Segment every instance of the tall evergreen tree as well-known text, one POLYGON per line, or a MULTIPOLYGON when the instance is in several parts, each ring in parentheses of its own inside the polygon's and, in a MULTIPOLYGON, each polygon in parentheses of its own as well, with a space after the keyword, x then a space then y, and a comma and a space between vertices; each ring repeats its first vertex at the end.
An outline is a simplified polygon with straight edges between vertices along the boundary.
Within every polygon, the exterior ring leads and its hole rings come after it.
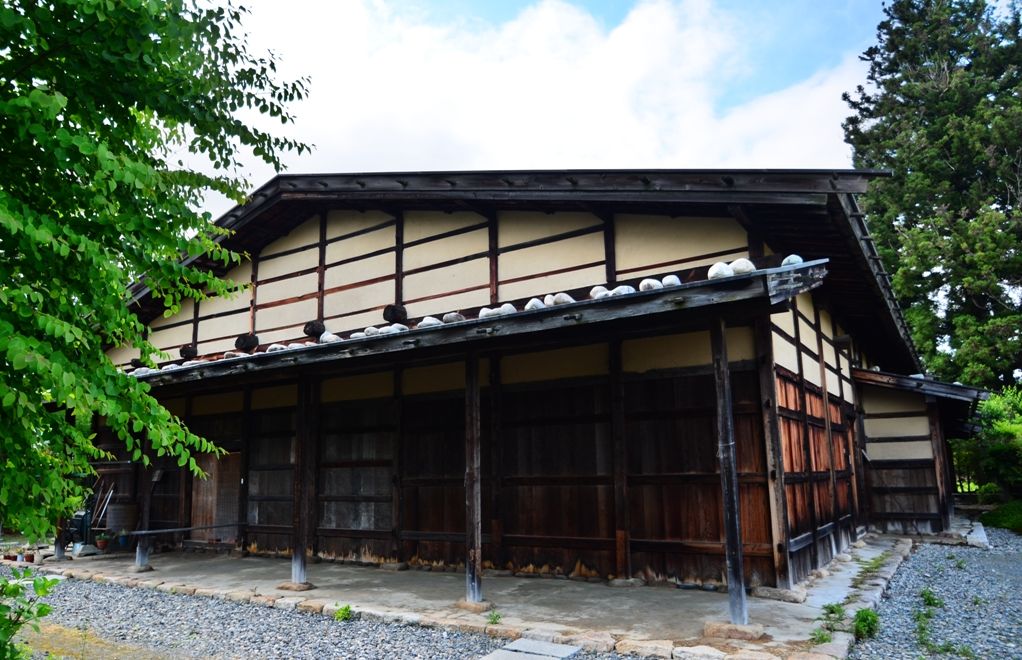
POLYGON ((928 369, 943 378, 991 387, 1013 382, 1022 363, 1022 127, 1022 26, 1017 9, 996 10, 984 0, 895 0, 885 7, 885 18, 877 28, 878 43, 861 56, 870 65, 867 84, 844 96, 854 113, 843 125, 857 167, 891 169, 894 176, 874 181, 863 203, 871 230, 906 314, 914 340, 928 369))

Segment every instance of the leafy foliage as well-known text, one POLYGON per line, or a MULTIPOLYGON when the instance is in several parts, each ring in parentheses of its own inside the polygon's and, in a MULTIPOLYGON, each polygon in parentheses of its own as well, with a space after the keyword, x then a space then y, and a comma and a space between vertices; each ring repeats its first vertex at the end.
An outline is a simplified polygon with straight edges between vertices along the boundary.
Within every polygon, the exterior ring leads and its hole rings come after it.
POLYGON ((1022 48, 1022 24, 1014 6, 997 14, 984 0, 894 0, 885 6, 885 18, 878 27, 878 44, 865 51, 862 59, 869 63, 868 84, 844 96, 855 114, 844 122, 845 139, 853 148, 856 167, 892 169, 893 177, 875 180, 863 200, 869 224, 909 323, 914 340, 928 368, 941 377, 989 387, 1011 384, 1022 361, 1022 217, 1022 48))
POLYGON ((970 475, 973 481, 983 484, 977 492, 983 501, 994 500, 1003 492, 1022 498, 1022 388, 1008 386, 999 394, 995 394, 978 405, 979 431, 973 439, 954 441, 953 446, 956 471, 970 475))
POLYGON ((354 617, 354 613, 350 605, 346 604, 335 611, 334 616, 334 620, 338 622, 346 622, 350 620, 354 617))
POLYGON ((241 112, 266 115, 285 124, 293 120, 286 106, 306 96, 306 81, 277 83, 273 57, 249 53, 240 24, 244 10, 188 0, 27 0, 0 4, 0 426, 0 521, 37 538, 51 532, 54 518, 73 509, 84 494, 80 482, 71 477, 90 473, 88 461, 103 455, 93 444, 93 421, 102 417, 136 461, 168 455, 199 473, 191 453, 214 451, 213 445, 189 432, 149 394, 149 386, 114 369, 103 350, 116 346, 136 346, 150 367, 154 351, 139 320, 129 311, 128 285, 142 280, 172 313, 184 298, 231 294, 229 284, 182 262, 182 257, 205 254, 225 266, 242 258, 219 246, 225 232, 212 227, 209 216, 195 211, 206 192, 215 191, 243 201, 239 154, 248 149, 279 168, 279 154, 309 147, 246 125, 238 117, 241 112))
POLYGON ((879 617, 876 611, 871 608, 865 608, 857 610, 853 618, 853 631, 856 639, 859 640, 875 637, 879 630, 879 617))
POLYGON ((14 642, 15 635, 26 623, 38 631, 37 621, 48 614, 52 608, 47 604, 38 601, 45 596, 60 582, 55 579, 33 574, 27 569, 21 571, 14 569, 10 578, 0 576, 0 657, 5 658, 12 657, 16 658, 24 656, 14 642))
POLYGON ((1009 529, 1018 533, 1022 534, 1022 500, 1015 500, 1000 506, 996 509, 982 515, 980 519, 983 524, 988 526, 1009 529))

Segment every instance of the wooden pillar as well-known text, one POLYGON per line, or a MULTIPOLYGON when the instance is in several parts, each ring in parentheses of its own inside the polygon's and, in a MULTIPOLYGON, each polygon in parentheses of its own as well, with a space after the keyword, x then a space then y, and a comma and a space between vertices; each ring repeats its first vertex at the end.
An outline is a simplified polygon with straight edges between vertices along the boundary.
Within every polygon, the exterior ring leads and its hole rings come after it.
POLYGON ((762 418, 769 489, 769 503, 771 518, 772 551, 777 587, 789 589, 792 585, 788 562, 788 550, 790 537, 784 480, 784 469, 776 400, 776 379, 772 349, 771 321, 768 315, 756 320, 754 324, 754 337, 759 383, 762 418))
POLYGON ((805 379, 804 355, 799 318, 797 299, 792 299, 791 307, 798 371, 797 387, 798 387, 800 423, 805 469, 806 496, 810 519, 812 544, 810 548, 811 564, 814 569, 821 567, 818 558, 818 531, 819 525, 816 507, 816 499, 815 476, 816 462, 813 457, 811 433, 808 417, 808 408, 805 379))
POLYGON ((298 384, 298 403, 296 411, 296 427, 295 450, 296 460, 294 476, 292 560, 291 583, 294 587, 307 589, 312 587, 307 578, 306 553, 313 545, 316 528, 316 481, 318 417, 319 383, 304 377, 298 384))
POLYGON ((497 568, 503 567, 506 561, 503 546, 504 517, 508 508, 501 505, 504 500, 502 479, 504 443, 501 428, 501 356, 492 353, 488 358, 489 372, 490 427, 489 437, 491 462, 490 491, 491 523, 490 527, 492 556, 492 561, 497 568))
POLYGON ((615 573, 618 578, 631 578, 630 545, 630 528, 627 486, 627 456, 625 440, 624 405, 624 391, 622 375, 621 342, 617 340, 610 344, 609 358, 611 431, 614 489, 614 513, 613 528, 615 532, 615 573))
POLYGON ((482 567, 480 465, 481 461, 480 442, 481 429, 480 406, 479 362, 477 355, 473 354, 466 358, 465 391, 465 480, 466 518, 465 532, 466 546, 466 601, 474 603, 482 602, 481 577, 482 567))
POLYGON ((739 493, 735 451, 735 438, 732 399, 724 319, 719 319, 711 323, 710 329, 717 404, 717 427, 725 534, 725 548, 730 616, 731 623, 744 625, 749 621, 745 587, 739 504, 739 493))
POLYGON ((240 480, 238 498, 238 521, 239 525, 238 536, 240 547, 243 552, 247 552, 248 544, 248 504, 250 441, 252 430, 251 399, 251 388, 246 387, 243 393, 243 407, 242 430, 240 457, 240 480))
POLYGON ((394 553, 398 562, 404 562, 408 558, 402 538, 402 533, 405 527, 404 516, 404 498, 402 481, 404 468, 404 451, 402 414, 403 410, 403 398, 402 394, 403 380, 403 371, 400 367, 393 371, 392 387, 393 395, 394 435, 392 463, 392 531, 394 542, 394 553))
POLYGON ((953 495, 954 491, 948 467, 951 461, 945 449, 946 444, 942 432, 938 405, 935 398, 927 395, 926 402, 931 444, 934 460, 935 481, 937 488, 937 501, 942 529, 938 531, 948 530, 951 522, 953 495))

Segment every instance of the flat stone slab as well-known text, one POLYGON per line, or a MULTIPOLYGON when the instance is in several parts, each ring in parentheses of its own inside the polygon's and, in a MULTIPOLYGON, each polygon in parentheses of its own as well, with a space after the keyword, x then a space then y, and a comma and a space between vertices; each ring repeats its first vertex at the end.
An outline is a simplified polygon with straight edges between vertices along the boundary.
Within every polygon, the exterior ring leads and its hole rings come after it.
POLYGON ((481 660, 549 660, 550 656, 544 656, 521 652, 511 651, 504 649, 499 649, 481 658, 481 660))
POLYGON ((577 653, 581 647, 531 639, 521 638, 504 647, 503 649, 546 657, 561 658, 568 658, 577 653))

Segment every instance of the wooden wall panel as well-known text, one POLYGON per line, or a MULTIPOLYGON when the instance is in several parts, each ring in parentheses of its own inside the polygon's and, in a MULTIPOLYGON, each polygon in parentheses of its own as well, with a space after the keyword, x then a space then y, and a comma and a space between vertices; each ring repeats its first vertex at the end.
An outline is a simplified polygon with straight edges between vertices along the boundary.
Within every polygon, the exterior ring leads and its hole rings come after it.
POLYGON ((507 211, 498 213, 498 247, 505 248, 562 234, 583 230, 587 228, 602 229, 602 220, 591 213, 571 212, 548 213, 524 211, 507 211))
POLYGON ((608 366, 608 348, 606 343, 586 346, 568 348, 532 353, 511 355, 504 358, 502 365, 502 383, 510 384, 591 376, 601 376, 607 374, 608 366))
MULTIPOLYGON (((289 277, 298 272, 316 268, 319 262, 318 233, 316 239, 316 244, 296 252, 291 252, 277 256, 268 256, 264 253, 260 253, 258 271, 259 285, 263 287, 262 281, 278 278, 289 277)), ((265 293, 261 291, 259 296, 262 300, 265 293)))
POLYGON ((337 558, 362 561, 377 561, 396 558, 396 543, 392 535, 395 525, 393 500, 394 458, 397 445, 396 402, 389 398, 334 403, 321 408, 317 489, 317 542, 320 556, 331 559, 337 558))
POLYGON ((266 245, 260 252, 261 258, 315 244, 319 242, 319 215, 311 217, 296 227, 290 232, 266 245))
MULTIPOLYGON (((543 298, 547 294, 581 288, 587 289, 594 285, 605 281, 605 266, 601 264, 585 268, 572 268, 567 272, 544 276, 522 276, 526 279, 513 282, 502 282, 499 286, 499 300, 516 300, 531 297, 543 298)), ((538 261, 535 268, 541 268, 540 264, 551 262, 538 261)))
MULTIPOLYGON (((466 229, 486 222, 486 218, 474 212, 455 212, 451 213, 432 211, 411 210, 404 213, 404 240, 406 244, 442 234, 466 229)), ((487 247, 484 240, 483 248, 487 247)))
POLYGON ((268 303, 286 300, 299 296, 316 292, 318 287, 318 276, 314 273, 308 274, 276 281, 258 284, 256 293, 259 307, 257 317, 257 332, 260 326, 265 326, 269 323, 263 319, 264 315, 273 315, 270 311, 274 307, 266 308, 262 307, 268 303))
MULTIPOLYGON (((474 259, 469 261, 410 275, 404 276, 404 287, 406 300, 413 301, 434 297, 469 288, 483 289, 488 287, 489 277, 489 262, 485 257, 474 259)), ((442 313, 451 310, 434 307, 433 312, 442 313)))
POLYGON ((393 252, 344 263, 326 268, 324 276, 324 286, 327 291, 340 287, 356 286, 361 283, 366 284, 382 278, 392 279, 395 270, 396 258, 393 252))
MULTIPOLYGON (((327 213, 326 238, 329 240, 359 232, 365 231, 384 223, 392 222, 394 218, 391 214, 377 210, 358 211, 352 210, 332 210, 327 213)), ((393 230, 390 235, 393 236, 393 230)))
MULTIPOLYGON (((237 335, 249 332, 250 326, 250 318, 247 307, 244 311, 202 320, 198 323, 198 334, 197 338, 200 345, 204 342, 209 342, 217 340, 229 340, 231 348, 237 335)), ((201 308, 205 311, 206 302, 202 301, 201 308)), ((186 326, 190 332, 192 327, 186 326)), ((205 354, 204 350, 201 354, 205 354)))
POLYGON ((616 214, 614 220, 616 263, 618 279, 634 278, 675 268, 689 268, 748 256, 748 238, 746 232, 736 220, 729 218, 703 218, 616 214))
POLYGON ((323 381, 321 388, 321 399, 323 403, 350 400, 373 399, 393 396, 393 375, 389 372, 378 372, 369 374, 332 378, 323 381))

